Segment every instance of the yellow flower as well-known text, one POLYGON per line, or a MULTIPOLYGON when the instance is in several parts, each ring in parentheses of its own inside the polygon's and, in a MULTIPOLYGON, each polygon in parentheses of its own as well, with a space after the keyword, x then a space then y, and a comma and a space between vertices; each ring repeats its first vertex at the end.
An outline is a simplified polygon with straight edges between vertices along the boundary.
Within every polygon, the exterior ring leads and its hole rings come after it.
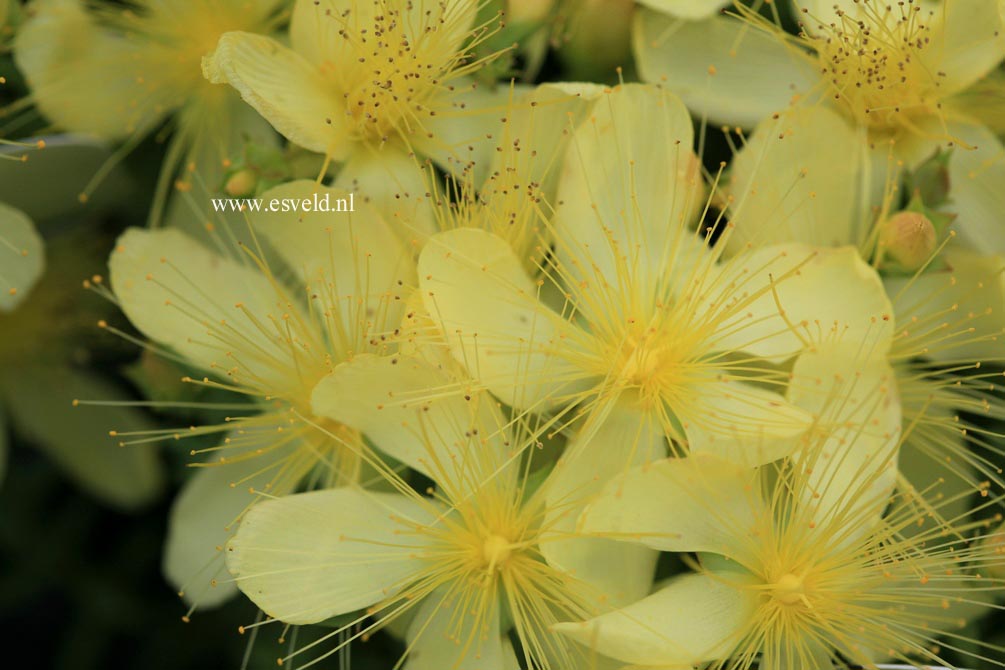
MULTIPOLYGON (((904 426, 914 425, 905 444, 904 460, 921 480, 911 479, 920 488, 949 471, 971 482, 983 477, 1001 481, 1001 468, 993 459, 999 454, 987 429, 960 413, 998 417, 1004 409, 994 380, 1001 373, 986 369, 1002 362, 1001 342, 1005 334, 1005 257, 965 249, 956 238, 979 244, 987 229, 974 226, 981 221, 963 212, 952 226, 961 234, 942 232, 917 272, 887 273, 883 283, 892 305, 893 346, 878 355, 874 367, 891 367, 904 411, 904 426)), ((732 162, 728 201, 735 229, 726 241, 727 253, 742 251, 747 246, 794 240, 821 246, 853 245, 864 261, 883 269, 883 231, 896 214, 901 198, 899 164, 871 165, 885 182, 880 189, 873 185, 882 179, 859 171, 863 149, 856 141, 856 132, 837 112, 823 107, 792 110, 759 125, 732 162)), ((951 180, 949 210, 953 210, 958 182, 951 180)))
POLYGON ((486 137, 498 124, 498 115, 510 93, 506 86, 491 92, 469 78, 484 62, 472 58, 472 49, 491 32, 491 24, 475 26, 477 3, 471 0, 296 0, 290 28, 290 47, 263 35, 235 31, 222 36, 215 52, 204 60, 204 72, 210 81, 229 84, 283 135, 297 145, 325 155, 327 159, 344 162, 343 174, 361 187, 367 195, 380 201, 391 192, 423 191, 421 174, 407 157, 414 152, 456 172, 473 165, 484 171, 488 149, 486 137))
MULTIPOLYGON (((546 522, 543 491, 548 482, 538 485, 531 456, 536 452, 533 434, 506 420, 495 399, 441 368, 414 358, 363 356, 338 367, 314 392, 314 412, 360 429, 383 451, 434 482, 423 496, 389 465, 373 464, 391 482, 394 492, 373 492, 350 486, 263 502, 250 511, 227 547, 227 562, 241 589, 269 616, 291 624, 309 624, 366 608, 348 624, 279 660, 316 663, 339 651, 353 639, 403 617, 412 616, 406 635, 407 668, 517 668, 517 653, 533 668, 583 668, 587 653, 548 630, 564 618, 590 616, 649 591, 654 564, 631 570, 615 555, 594 552, 597 540, 584 539, 585 553, 598 563, 594 573, 610 575, 601 583, 588 583, 551 565, 542 554, 546 522), (522 649, 516 653, 505 637, 511 625, 522 649), (425 396, 431 386, 439 391, 436 399, 425 396), (332 646, 311 651, 330 639, 332 646)), ((623 545, 622 557, 634 549, 623 545)))
POLYGON ((1005 234, 997 219, 1005 204, 1005 146, 979 118, 973 88, 994 99, 1001 96, 1001 79, 990 76, 1005 56, 1005 23, 998 0, 948 0, 938 3, 921 0, 893 3, 877 0, 797 0, 803 33, 796 39, 774 24, 743 10, 745 22, 732 17, 715 17, 699 22, 679 23, 650 9, 639 13, 635 26, 635 50, 641 76, 645 81, 660 82, 679 95, 694 112, 719 123, 750 127, 793 105, 825 106, 837 112, 855 127, 849 138, 859 149, 854 165, 834 164, 836 170, 856 170, 866 178, 876 170, 869 163, 885 163, 891 142, 896 156, 912 168, 930 157, 938 147, 955 147, 949 165, 955 209, 982 247, 1005 253, 1005 234))
MULTIPOLYGON (((108 262, 114 298, 135 327, 154 343, 150 347, 189 369, 188 383, 232 393, 235 401, 206 407, 233 411, 222 423, 131 433, 115 431, 125 445, 206 435, 220 436, 219 446, 195 452, 207 458, 181 495, 173 512, 166 567, 173 582, 184 585, 202 569, 203 586, 187 589, 204 604, 224 598, 234 590, 221 588, 214 593, 199 593, 215 573, 205 568, 227 537, 226 528, 255 500, 248 488, 282 496, 301 486, 330 486, 360 481, 362 442, 359 432, 315 416, 310 405, 314 386, 338 364, 366 351, 385 352, 387 337, 401 321, 403 305, 396 292, 415 281, 413 256, 373 207, 357 201, 356 212, 337 220, 323 212, 249 215, 257 246, 254 251, 232 244, 229 230, 216 233, 215 241, 223 253, 211 251, 179 231, 131 229, 124 233, 108 262)), ((334 200, 345 194, 301 180, 273 188, 262 197, 301 200, 328 195, 334 200)))
MULTIPOLYGON (((721 244, 710 249, 691 227, 704 198, 692 151, 692 123, 680 102, 655 88, 628 85, 608 92, 574 134, 559 186, 558 207, 549 231, 555 246, 536 279, 526 274, 525 263, 504 240, 482 230, 460 229, 434 235, 420 255, 418 277, 425 308, 453 353, 479 382, 517 410, 545 415, 552 433, 578 425, 549 493, 553 511, 572 524, 572 510, 559 503, 572 492, 585 496, 618 471, 662 457, 669 445, 675 452, 708 452, 752 466, 791 454, 812 416, 784 398, 789 376, 773 365, 798 356, 811 345, 842 341, 864 343, 884 356, 892 338, 891 309, 878 276, 851 249, 817 250, 797 244, 759 248, 720 264, 721 244), (556 285, 557 306, 541 298, 548 283, 556 285)), ((557 542, 547 545, 549 560, 571 571, 578 562, 574 547, 557 542)))
POLYGON ((234 29, 268 33, 276 29, 283 0, 225 0, 209 3, 200 0, 138 1, 124 5, 88 6, 77 0, 41 0, 31 5, 28 20, 21 26, 14 42, 15 61, 30 85, 32 103, 60 129, 122 143, 122 150, 91 178, 81 197, 86 199, 115 162, 171 117, 172 138, 162 167, 150 220, 158 224, 175 179, 183 189, 190 188, 194 172, 208 190, 216 190, 227 165, 249 138, 264 142, 272 141, 267 125, 234 94, 207 83, 201 75, 201 57, 212 51, 221 34, 234 29), (195 167, 182 173, 182 166, 195 167))
POLYGON ((940 644, 976 658, 992 646, 959 636, 968 610, 987 611, 986 594, 1002 593, 1005 583, 987 573, 1003 560, 971 534, 989 527, 990 521, 959 523, 943 521, 939 514, 954 501, 904 490, 890 500, 888 490, 875 490, 873 479, 894 466, 896 441, 891 441, 855 482, 814 481, 813 470, 832 466, 827 460, 832 445, 824 439, 808 445, 801 465, 769 467, 766 473, 741 468, 708 456, 666 460, 631 472, 610 483, 602 496, 582 514, 583 532, 619 533, 624 542, 638 542, 663 551, 698 552, 697 571, 672 578, 665 587, 635 604, 584 623, 563 623, 557 629, 597 651, 639 666, 688 666, 707 663, 719 668, 823 668, 839 660, 866 668, 890 658, 902 663, 947 665, 940 644), (977 651, 968 651, 960 642, 974 642, 977 651), (889 505, 889 510, 881 520, 878 511, 889 505))

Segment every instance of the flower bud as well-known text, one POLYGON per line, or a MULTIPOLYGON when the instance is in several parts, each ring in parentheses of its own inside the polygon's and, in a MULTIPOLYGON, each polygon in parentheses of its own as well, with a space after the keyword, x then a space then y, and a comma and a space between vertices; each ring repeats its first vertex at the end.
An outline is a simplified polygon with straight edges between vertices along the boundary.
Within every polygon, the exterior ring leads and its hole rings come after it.
POLYGON ((224 190, 228 196, 235 197, 246 197, 254 194, 258 179, 256 174, 251 168, 245 168, 234 173, 227 179, 224 190))
POLYGON ((926 264, 935 252, 937 245, 937 236, 935 228, 930 219, 923 214, 911 211, 903 211, 894 215, 883 223, 880 235, 881 250, 885 256, 906 271, 914 271, 926 264))

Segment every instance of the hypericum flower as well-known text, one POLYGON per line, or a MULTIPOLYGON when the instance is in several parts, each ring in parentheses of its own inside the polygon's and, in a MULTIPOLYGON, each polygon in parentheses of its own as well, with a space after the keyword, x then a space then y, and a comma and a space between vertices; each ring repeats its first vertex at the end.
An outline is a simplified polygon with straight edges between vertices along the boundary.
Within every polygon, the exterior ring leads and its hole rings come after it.
POLYGON ((9 311, 15 308, 24 298, 43 273, 45 262, 43 241, 35 229, 33 222, 21 211, 0 203, 0 311, 9 311))
POLYGON ((635 24, 635 49, 641 75, 647 82, 661 82, 684 99, 691 109, 718 122, 750 127, 793 104, 821 104, 831 107, 853 123, 858 131, 855 141, 862 149, 855 169, 868 175, 868 147, 876 145, 885 161, 889 139, 893 140, 895 153, 911 167, 928 158, 939 146, 956 146, 949 164, 956 211, 969 221, 975 239, 997 251, 1005 251, 1005 238, 997 216, 1005 205, 1005 148, 992 131, 973 115, 971 89, 979 86, 1000 96, 1001 80, 986 78, 1005 57, 1005 23, 997 0, 950 0, 937 4, 915 0, 893 3, 882 0, 797 0, 803 32, 798 38, 747 11, 743 22, 733 17, 717 17, 700 22, 678 23, 653 11, 641 11, 635 24))
MULTIPOLYGON (((294 659, 302 669, 323 660, 354 640, 407 615, 406 668, 515 668, 518 654, 531 667, 552 669, 584 667, 584 651, 549 630, 558 621, 628 602, 649 591, 653 570, 630 570, 613 555, 597 556, 607 574, 603 583, 587 583, 551 565, 541 553, 546 529, 543 489, 536 467, 533 432, 508 422, 495 399, 455 379, 443 369, 416 358, 361 356, 337 368, 314 392, 314 412, 360 429, 382 450, 434 482, 424 494, 415 491, 404 478, 384 463, 373 463, 392 485, 395 492, 378 492, 349 487, 291 496, 258 504, 246 516, 227 548, 227 562, 240 587, 268 616, 290 624, 307 624, 365 609, 347 625, 279 660, 281 664, 294 659), (328 639, 334 645, 304 664, 304 654, 328 639), (520 644, 516 652, 505 637, 511 626, 520 644), (427 396, 430 387, 439 390, 436 399, 427 396)), ((597 540, 584 540, 587 554, 597 540)))
MULTIPOLYGON (((385 339, 401 321, 403 306, 396 292, 415 282, 413 257, 373 207, 357 201, 355 213, 249 214, 253 231, 280 260, 269 265, 263 249, 233 248, 229 231, 215 238, 225 253, 214 253, 177 230, 146 231, 134 228, 123 234, 109 261, 113 296, 134 326, 154 343, 152 347, 192 370, 185 382, 231 392, 252 402, 210 406, 236 412, 220 424, 131 433, 115 431, 125 445, 202 435, 221 435, 219 447, 192 451, 209 456, 201 472, 190 480, 173 513, 166 567, 170 579, 182 584, 210 562, 216 546, 224 544, 227 526, 255 499, 245 493, 248 487, 283 496, 302 485, 337 485, 359 481, 362 439, 356 431, 313 415, 310 400, 315 385, 339 363, 366 351, 388 351, 385 339), (331 434, 353 447, 346 449, 331 434), (327 432, 318 431, 313 424, 320 423, 327 432)), ((274 188, 262 197, 310 201, 316 194, 333 200, 346 194, 300 180, 274 188)), ((205 596, 207 602, 227 596, 226 588, 205 596)))
POLYGON ((76 485, 103 503, 122 510, 134 510, 151 502, 160 493, 163 481, 157 455, 150 451, 120 450, 106 432, 112 422, 130 430, 147 430, 152 424, 141 411, 114 403, 87 409, 75 407, 78 399, 98 396, 109 400, 127 397, 123 391, 83 365, 88 355, 88 333, 107 306, 80 299, 79 277, 91 274, 103 263, 103 248, 95 242, 94 230, 57 233, 46 240, 45 254, 49 267, 43 275, 43 244, 25 214, 0 204, 0 276, 15 281, 16 295, 5 287, 0 296, 0 461, 0 472, 6 460, 7 432, 14 429, 55 463, 76 485))
MULTIPOLYGON (((419 281, 426 310, 457 358, 491 391, 518 410, 548 414, 553 432, 576 422, 582 424, 556 474, 560 483, 551 487, 551 503, 572 521, 560 500, 574 492, 581 495, 620 469, 661 457, 670 438, 674 451, 707 451, 754 466, 790 454, 811 416, 783 398, 788 376, 767 364, 793 358, 814 342, 847 339, 887 351, 891 335, 890 308, 878 276, 851 250, 814 250, 804 245, 783 245, 753 250, 726 263, 718 263, 722 244, 710 249, 691 225, 702 204, 702 187, 691 148, 692 123, 680 101, 652 87, 628 85, 607 92, 590 119, 576 130, 560 183, 557 210, 550 226, 554 247, 536 280, 524 271, 524 262, 504 240, 482 230, 458 229, 433 236, 419 257, 419 281), (550 282, 556 286, 559 305, 553 308, 539 297, 550 282)), ((552 562, 572 570, 574 556, 558 557, 563 543, 551 543, 546 550, 552 562)))
POLYGON ((266 123, 234 93, 212 85, 202 77, 201 58, 213 50, 220 35, 235 29, 270 34, 280 23, 283 0, 170 0, 162 2, 139 0, 117 5, 91 6, 77 0, 39 0, 30 6, 29 17, 19 30, 13 46, 17 66, 25 74, 32 94, 18 105, 35 104, 45 117, 61 129, 123 143, 120 151, 84 188, 81 198, 86 199, 114 163, 167 121, 173 133, 159 179, 149 220, 159 223, 171 188, 177 179, 181 188, 190 188, 193 173, 215 191, 229 161, 237 157, 246 139, 267 142, 273 139, 266 123), (183 165, 195 168, 182 172, 183 165))
MULTIPOLYGON (((917 268, 905 271, 902 264, 888 272, 889 225, 899 217, 923 215, 902 210, 901 173, 896 165, 872 167, 879 175, 862 175, 858 169, 862 152, 854 129, 834 111, 824 108, 795 109, 759 125, 731 165, 729 206, 735 210, 733 235, 726 240, 727 253, 742 250, 745 246, 793 240, 823 246, 852 245, 866 262, 879 269, 893 307, 894 341, 888 352, 879 352, 893 369, 904 409, 904 425, 915 424, 906 442, 907 452, 919 452, 969 480, 979 477, 1001 480, 1001 466, 993 461, 1000 450, 988 442, 988 429, 960 415, 960 411, 995 417, 1005 412, 995 378, 1000 373, 980 368, 1002 362, 1001 342, 1005 336, 1005 261, 999 255, 984 255, 962 248, 954 239, 955 230, 973 243, 981 239, 981 232, 970 228, 974 220, 962 213, 953 223, 954 232, 928 230, 917 268)), ((953 211, 957 183, 950 178, 948 211, 953 211)), ((913 482, 921 487, 931 482, 913 482)))
POLYGON ((977 658, 993 646, 960 635, 967 608, 989 610, 986 594, 1005 592, 1005 581, 989 575, 1004 560, 972 534, 989 526, 991 521, 964 523, 939 517, 949 500, 904 490, 889 501, 888 490, 874 490, 874 478, 894 465, 895 439, 856 482, 813 481, 813 469, 828 466, 824 459, 833 446, 824 441, 808 445, 802 464, 767 468, 767 473, 741 468, 707 455, 663 461, 631 472, 609 484, 604 495, 587 509, 582 518, 583 532, 619 533, 623 540, 673 552, 698 552, 696 571, 672 578, 665 587, 635 604, 584 623, 562 623, 557 629, 601 653, 641 667, 702 667, 748 669, 828 668, 839 662, 866 668, 884 660, 948 666, 943 647, 977 658), (883 520, 876 512, 890 504, 883 520))
POLYGON ((506 86, 492 92, 469 77, 485 63, 472 57, 472 49, 490 33, 496 18, 483 25, 474 25, 479 4, 473 0, 296 0, 290 27, 290 47, 266 36, 240 32, 227 33, 204 63, 205 74, 212 82, 230 84, 282 134, 297 145, 325 155, 327 159, 346 163, 342 172, 378 201, 391 192, 424 191, 420 172, 411 165, 410 152, 429 158, 456 172, 473 163, 482 171, 488 150, 485 136, 493 132, 510 90, 506 86))

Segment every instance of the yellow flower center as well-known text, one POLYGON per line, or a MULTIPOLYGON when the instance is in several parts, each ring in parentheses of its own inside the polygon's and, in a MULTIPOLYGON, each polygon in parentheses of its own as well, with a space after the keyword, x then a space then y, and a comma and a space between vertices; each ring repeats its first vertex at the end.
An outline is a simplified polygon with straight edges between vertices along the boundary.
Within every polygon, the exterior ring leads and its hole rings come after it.
POLYGON ((778 602, 784 605, 792 606, 806 603, 806 595, 804 578, 793 573, 784 573, 772 586, 772 597, 778 602))
POLYGON ((501 569, 512 554, 512 545, 505 537, 498 535, 492 534, 485 539, 482 551, 484 564, 489 570, 496 569, 501 569))
POLYGON ((337 31, 350 50, 344 60, 326 62, 322 66, 323 73, 335 81, 345 100, 345 114, 350 120, 357 139, 384 142, 394 135, 422 129, 423 120, 436 115, 437 96, 451 90, 446 81, 457 74, 454 70, 461 67, 465 57, 460 31, 466 30, 469 17, 460 4, 442 5, 434 10, 420 10, 404 2, 404 10, 391 7, 383 0, 374 0, 373 16, 364 19, 365 12, 327 15, 326 19, 338 22, 337 31))
POLYGON ((893 130, 906 125, 911 117, 931 112, 937 101, 938 82, 919 57, 928 44, 930 28, 922 21, 921 8, 916 4, 894 8, 864 0, 860 14, 853 17, 840 11, 837 19, 824 28, 825 33, 815 40, 824 75, 832 85, 832 94, 858 122, 877 129, 893 130))
POLYGON ((679 392, 686 383, 686 371, 689 366, 688 362, 694 359, 693 348, 688 346, 688 332, 678 332, 672 335, 655 327, 640 334, 628 336, 618 351, 617 370, 619 369, 618 378, 623 386, 638 388, 640 399, 644 402, 651 401, 659 398, 663 395, 679 392))

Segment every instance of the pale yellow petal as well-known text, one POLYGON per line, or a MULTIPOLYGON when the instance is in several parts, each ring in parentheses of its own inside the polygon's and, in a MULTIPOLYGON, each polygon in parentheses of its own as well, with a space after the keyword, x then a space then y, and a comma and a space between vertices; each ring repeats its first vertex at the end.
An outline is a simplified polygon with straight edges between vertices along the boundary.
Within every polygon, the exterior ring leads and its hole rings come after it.
POLYGON ((407 632, 406 641, 409 651, 403 670, 502 670, 515 661, 513 648, 504 642, 504 633, 500 628, 500 602, 495 598, 482 605, 463 602, 458 588, 442 587, 424 598, 407 632), (475 607, 484 618, 480 619, 468 614, 458 617, 460 607, 475 607))
POLYGON ((750 139, 737 154, 731 164, 728 188, 732 218, 735 228, 724 233, 728 251, 735 254, 748 246, 796 242, 820 246, 859 245, 868 231, 866 223, 860 221, 857 201, 866 141, 843 117, 825 106, 795 108, 776 119, 767 119, 759 124, 750 139))
POLYGON ((812 415, 787 401, 780 393, 739 381, 729 380, 727 375, 709 371, 707 382, 695 384, 695 401, 698 411, 678 413, 692 454, 712 454, 729 462, 749 467, 756 467, 790 455, 800 445, 799 438, 812 425, 812 415))
POLYGON ((727 657, 752 624, 760 600, 758 592, 741 588, 750 580, 737 574, 726 578, 701 574, 689 574, 674 579, 667 587, 629 606, 582 623, 564 623, 554 626, 556 630, 596 652, 640 666, 692 665, 727 657))
POLYGON ((765 522, 770 522, 770 516, 760 494, 757 470, 737 465, 707 454, 695 454, 686 458, 669 458, 635 468, 611 480, 597 499, 586 508, 580 520, 580 530, 585 533, 616 537, 625 542, 637 542, 661 551, 690 552, 709 552, 724 555, 745 565, 756 566, 756 545, 753 540, 765 522))
MULTIPOLYGON (((824 441, 822 448, 815 447, 795 456, 797 461, 806 463, 808 491, 812 491, 812 503, 819 511, 818 522, 835 516, 854 519, 878 519, 897 483, 897 456, 899 452, 902 415, 896 379, 893 370, 884 358, 863 355, 855 342, 842 344, 821 345, 802 354, 795 362, 788 394, 789 401, 820 418, 814 429, 820 433, 815 439, 824 441)), ((868 524, 859 521, 864 533, 868 524)))
POLYGON ((1002 220, 1002 213, 1005 209, 1005 145, 992 131, 980 124, 962 123, 950 123, 947 129, 949 135, 967 143, 969 147, 956 145, 949 161, 950 201, 943 209, 958 216, 951 228, 957 231, 961 240, 982 253, 1005 253, 1005 227, 1002 220))
POLYGON ((893 310, 878 273, 862 260, 856 249, 849 247, 830 249, 798 244, 783 244, 749 251, 731 258, 723 268, 735 295, 743 295, 735 317, 720 327, 714 347, 721 350, 740 350, 777 360, 787 358, 814 344, 824 342, 847 342, 860 347, 862 353, 881 357, 890 349, 893 331, 893 310))
POLYGON ((214 83, 232 85, 248 103, 270 122, 277 131, 299 146, 340 159, 346 155, 349 148, 345 140, 344 113, 340 111, 340 96, 317 68, 295 52, 269 37, 243 32, 230 32, 222 36, 215 52, 203 59, 204 75, 214 83))
POLYGON ((930 23, 932 27, 924 48, 919 51, 920 60, 929 71, 938 73, 940 89, 943 98, 966 88, 987 74, 1005 59, 1005 19, 1002 15, 1000 0, 952 0, 932 5, 933 17, 930 23))
POLYGON ((513 186, 514 182, 509 180, 510 173, 517 187, 535 183, 548 201, 553 202, 565 154, 573 134, 573 130, 594 107, 604 88, 593 84, 547 83, 528 91, 515 91, 512 109, 506 114, 507 124, 495 137, 498 148, 490 157, 489 180, 481 185, 482 193, 493 190, 493 182, 513 186))
POLYGON ((460 175, 471 169, 473 183, 481 184, 488 175, 493 153, 503 128, 502 120, 511 108, 512 93, 510 87, 502 84, 496 86, 466 78, 451 84, 454 88, 449 94, 440 96, 432 110, 436 114, 422 119, 422 126, 407 136, 409 144, 419 156, 431 159, 439 166, 451 174, 460 175))
POLYGON ((340 488, 293 495, 258 503, 246 514, 236 534, 227 545, 227 564, 242 591, 269 616, 293 624, 309 624, 369 606, 399 591, 424 569, 424 563, 415 555, 421 548, 418 540, 389 544, 388 539, 396 537, 395 532, 417 523, 428 524, 432 520, 427 508, 408 498, 395 494, 368 492, 351 488, 340 488))
POLYGON ((460 361, 466 365, 473 376, 506 402, 517 407, 537 406, 560 393, 570 391, 585 375, 558 353, 575 344, 566 339, 573 333, 573 327, 537 301, 537 288, 508 244, 499 237, 478 229, 463 228, 440 233, 430 239, 419 259, 419 282, 426 308, 460 361))
POLYGON ((142 54, 136 51, 131 41, 100 25, 79 0, 47 0, 34 3, 28 19, 18 30, 14 43, 15 62, 28 81, 34 102, 46 117, 62 129, 115 140, 150 130, 181 102, 161 82, 142 79, 142 54))
POLYGON ((812 91, 820 79, 815 63, 804 53, 787 45, 776 36, 767 34, 731 17, 714 17, 699 21, 681 21, 652 10, 643 9, 637 12, 633 27, 633 43, 637 66, 643 80, 664 86, 681 97, 696 116, 707 116, 710 121, 751 127, 761 120, 788 107, 795 95, 812 91))
POLYGON ((145 230, 133 228, 121 235, 109 261, 111 286, 124 312, 135 327, 152 340, 172 348, 204 370, 226 370, 238 379, 244 377, 280 382, 288 376, 282 362, 290 359, 290 353, 279 330, 270 333, 263 324, 296 308, 259 270, 251 268, 249 259, 244 264, 215 254, 176 229, 145 230), (227 353, 239 348, 242 360, 238 365, 227 353))
POLYGON ((239 589, 226 572, 223 547, 237 529, 239 520, 244 511, 260 499, 252 490, 263 490, 273 476, 268 472, 254 476, 274 462, 271 457, 263 455, 223 464, 218 463, 194 469, 173 502, 169 513, 162 568, 167 581, 181 593, 186 601, 204 609, 219 605, 236 595, 239 589))
MULTIPOLYGON (((609 480, 635 466, 660 459, 666 454, 666 442, 662 430, 652 419, 628 404, 618 404, 605 413, 597 413, 583 429, 571 439, 563 456, 545 483, 548 526, 558 535, 575 533, 578 519, 583 509, 598 495, 609 480)), ((571 537, 564 539, 548 536, 541 544, 541 552, 549 563, 572 575, 589 586, 590 590, 610 606, 623 605, 643 597, 651 589, 656 553, 651 549, 602 537, 591 538, 571 537)))
POLYGON ((589 117, 575 130, 558 186, 558 206, 555 216, 559 256, 568 258, 567 267, 576 268, 570 261, 578 261, 587 273, 595 263, 608 281, 614 281, 619 256, 639 257, 644 270, 659 273, 680 252, 681 238, 693 238, 692 225, 705 200, 699 162, 692 149, 693 129, 689 114, 678 98, 657 87, 631 84, 603 93, 589 117))
POLYGON ((45 266, 45 258, 44 243, 31 220, 22 212, 0 202, 0 311, 10 311, 28 297, 31 289, 43 273, 45 266))
POLYGON ((385 145, 378 150, 363 147, 353 152, 342 166, 334 183, 334 187, 353 192, 357 199, 367 203, 381 213, 385 222, 407 243, 421 242, 436 231, 436 225, 428 182, 434 178, 431 168, 423 168, 416 157, 393 145, 385 145))
POLYGON ((506 440, 505 420, 498 411, 495 400, 486 394, 475 392, 466 382, 453 379, 442 370, 421 359, 398 355, 384 357, 364 354, 338 366, 332 373, 318 383, 313 394, 313 413, 348 425, 361 431, 381 450, 431 478, 462 498, 464 492, 455 490, 457 480, 468 482, 460 473, 481 473, 473 477, 479 482, 497 474, 497 470, 512 456, 503 444, 506 440), (472 431, 482 439, 471 442, 472 431))
POLYGON ((378 209, 353 193, 317 185, 313 180, 297 180, 270 189, 260 196, 267 204, 277 200, 282 206, 298 207, 298 211, 248 213, 252 225, 302 280, 319 288, 330 283, 337 296, 351 296, 353 301, 363 301, 377 312, 378 303, 385 302, 380 308, 381 325, 376 328, 381 332, 400 323, 402 301, 386 299, 388 295, 415 283, 415 266, 411 250, 406 247, 378 209), (346 210, 351 207, 354 211, 334 211, 337 207, 346 210))

